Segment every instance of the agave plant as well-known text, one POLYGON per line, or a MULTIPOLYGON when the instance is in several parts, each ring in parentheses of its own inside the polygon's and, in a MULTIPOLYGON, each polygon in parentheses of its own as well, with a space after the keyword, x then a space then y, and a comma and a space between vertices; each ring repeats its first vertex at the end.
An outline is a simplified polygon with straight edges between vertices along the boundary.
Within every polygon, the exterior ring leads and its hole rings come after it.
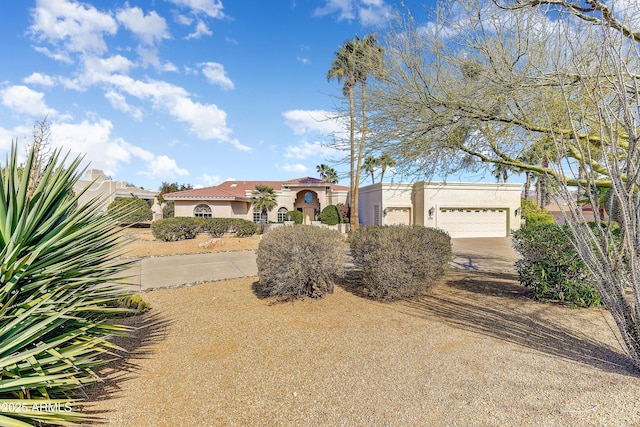
POLYGON ((122 312, 114 302, 125 293, 122 274, 129 264, 118 259, 121 242, 118 237, 117 218, 102 213, 103 201, 96 199, 84 205, 77 204, 81 193, 74 194, 73 187, 83 173, 79 169, 81 158, 70 160, 55 150, 37 183, 30 181, 32 169, 38 167, 32 148, 23 167, 17 164, 17 148, 15 143, 0 175, 0 426, 23 426, 47 424, 74 425, 87 420, 88 416, 79 412, 77 398, 83 385, 99 380, 94 369, 106 362, 115 346, 108 341, 113 335, 127 333, 124 327, 111 323, 108 319, 122 312))

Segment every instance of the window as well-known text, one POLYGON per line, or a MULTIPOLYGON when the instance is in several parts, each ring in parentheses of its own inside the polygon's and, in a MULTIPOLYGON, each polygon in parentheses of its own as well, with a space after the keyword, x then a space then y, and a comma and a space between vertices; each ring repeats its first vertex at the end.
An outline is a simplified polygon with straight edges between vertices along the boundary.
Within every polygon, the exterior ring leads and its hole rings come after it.
POLYGON ((253 222, 257 224, 261 223, 262 216, 262 212, 259 210, 255 210, 254 208, 253 215, 253 222))
POLYGON ((195 207, 194 212, 194 216, 200 218, 211 218, 212 216, 212 211, 211 209, 208 205, 202 204, 195 207))
POLYGON ((280 222, 284 222, 286 219, 286 215, 288 211, 287 208, 283 207, 280 207, 277 213, 277 221, 280 222))
POLYGON ((309 204, 313 202, 313 193, 311 192, 306 192, 304 196, 304 199, 305 203, 309 203, 309 204))

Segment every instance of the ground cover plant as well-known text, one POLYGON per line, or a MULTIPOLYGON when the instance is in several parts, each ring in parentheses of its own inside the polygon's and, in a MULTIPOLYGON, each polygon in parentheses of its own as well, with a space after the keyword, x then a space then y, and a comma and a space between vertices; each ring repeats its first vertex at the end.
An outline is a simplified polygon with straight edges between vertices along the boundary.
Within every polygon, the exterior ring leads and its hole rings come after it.
POLYGON ((93 370, 107 360, 100 357, 114 347, 109 340, 115 334, 124 334, 126 329, 107 320, 130 310, 119 308, 117 301, 125 295, 124 288, 116 284, 117 278, 129 264, 118 260, 119 244, 118 218, 102 212, 102 201, 95 199, 84 205, 78 205, 79 194, 74 194, 73 187, 81 175, 78 171, 80 159, 69 161, 56 151, 50 158, 45 169, 32 173, 39 163, 32 147, 24 167, 18 165, 17 148, 14 144, 6 165, 0 172, 0 344, 0 401, 2 405, 0 426, 25 426, 35 424, 73 425, 90 418, 76 410, 82 387, 99 379, 93 370))
POLYGON ((351 237, 351 250, 355 266, 362 270, 362 286, 366 289, 366 293, 376 299, 391 300, 420 296, 436 284, 444 276, 452 259, 451 241, 448 234, 436 229, 419 226, 366 226, 358 229, 351 237))
POLYGON ((257 251, 257 262, 259 281, 261 288, 267 295, 284 297, 288 299, 311 297, 316 298, 333 291, 336 280, 342 275, 345 261, 345 250, 343 238, 339 232, 325 228, 306 225, 297 225, 289 227, 278 227, 264 234, 257 251))

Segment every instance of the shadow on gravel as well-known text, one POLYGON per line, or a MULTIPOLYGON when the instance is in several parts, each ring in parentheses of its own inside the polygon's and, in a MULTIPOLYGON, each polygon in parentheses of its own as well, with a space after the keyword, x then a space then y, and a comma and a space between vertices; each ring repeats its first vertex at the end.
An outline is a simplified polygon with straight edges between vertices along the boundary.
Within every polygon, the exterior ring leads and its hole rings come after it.
MULTIPOLYGON (((523 304, 527 304, 527 292, 525 288, 514 283, 508 283, 509 277, 486 273, 469 275, 459 279, 452 275, 446 285, 427 297, 414 301, 405 301, 397 308, 406 313, 428 319, 437 318, 452 326, 509 342, 551 355, 582 363, 602 370, 636 377, 640 375, 627 356, 617 350, 580 333, 543 318, 537 319, 535 313, 528 312, 514 304, 502 304, 494 299, 486 299, 482 296, 522 300, 523 304), (448 293, 446 287, 455 289, 448 293)), ((539 304, 532 301, 529 304, 539 304)))
MULTIPOLYGON (((90 402, 111 399, 120 389, 121 384, 135 377, 139 367, 136 361, 151 358, 155 352, 152 347, 166 339, 168 326, 173 322, 152 311, 146 314, 124 318, 118 322, 134 329, 127 337, 116 337, 110 341, 122 349, 114 349, 111 354, 104 355, 104 359, 112 359, 109 363, 99 368, 98 372, 103 381, 87 386, 85 390, 85 399, 90 402)), ((85 412, 97 418, 93 423, 101 425, 100 414, 105 411, 96 411, 90 410, 85 412)))

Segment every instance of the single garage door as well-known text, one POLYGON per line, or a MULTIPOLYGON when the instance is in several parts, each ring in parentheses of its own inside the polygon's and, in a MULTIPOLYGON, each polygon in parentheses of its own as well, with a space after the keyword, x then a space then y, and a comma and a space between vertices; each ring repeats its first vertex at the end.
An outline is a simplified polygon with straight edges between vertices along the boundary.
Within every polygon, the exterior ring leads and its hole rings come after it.
POLYGON ((470 237, 507 237, 507 209, 502 208, 441 208, 438 213, 437 223, 437 227, 448 232, 451 237, 467 238, 470 237))
POLYGON ((385 224, 390 225, 398 224, 411 225, 411 213, 409 208, 386 208, 386 213, 385 224))

